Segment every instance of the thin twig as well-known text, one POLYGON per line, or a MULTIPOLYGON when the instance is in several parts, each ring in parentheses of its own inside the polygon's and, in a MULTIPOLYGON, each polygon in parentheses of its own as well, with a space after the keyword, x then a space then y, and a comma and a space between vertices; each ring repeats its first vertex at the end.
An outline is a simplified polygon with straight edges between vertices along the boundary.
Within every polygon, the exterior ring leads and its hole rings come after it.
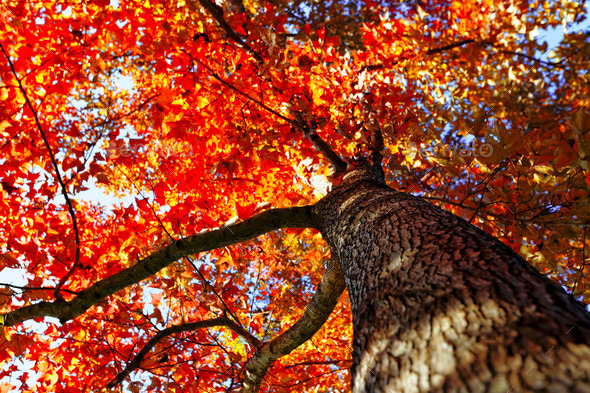
POLYGON ((336 176, 346 171, 347 164, 331 147, 331 146, 320 137, 315 130, 313 130, 307 121, 303 121, 300 119, 290 119, 269 107, 259 100, 254 98, 243 92, 228 82, 223 79, 208 66, 198 59, 194 59, 190 54, 183 50, 183 52, 189 56, 196 62, 202 66, 217 80, 225 86, 241 95, 251 101, 255 103, 264 109, 292 125, 296 128, 303 132, 304 136, 311 141, 314 146, 323 155, 334 168, 336 176))
POLYGON ((299 125, 293 120, 279 113, 273 109, 267 106, 262 102, 254 98, 243 92, 231 84, 220 77, 215 71, 198 59, 193 58, 187 51, 181 50, 186 54, 193 60, 205 68, 210 74, 214 78, 220 82, 220 83, 251 101, 255 103, 264 109, 278 117, 283 120, 296 127, 299 125))
POLYGON ((485 191, 490 181, 492 180, 502 167, 502 165, 496 167, 490 176, 484 183, 481 191, 480 198, 478 205, 475 210, 472 216, 468 221, 470 224, 473 220, 478 214, 478 212, 483 205, 482 204, 485 191))
POLYGON ((316 150, 323 154, 328 161, 334 168, 334 172, 333 176, 336 177, 346 172, 347 164, 331 147, 328 143, 321 138, 317 133, 316 128, 311 126, 305 118, 303 112, 290 110, 291 114, 294 116, 297 127, 312 144, 316 150))
MULTIPOLYGON (((424 54, 429 55, 439 53, 446 51, 472 43, 477 42, 473 39, 467 39, 455 43, 449 44, 438 48, 434 48, 428 49, 424 54)), ((360 68, 359 72, 368 71, 373 71, 385 68, 384 64, 376 64, 372 65, 365 65, 360 68)), ((410 60, 413 56, 407 56, 400 59, 390 64, 393 66, 397 64, 402 61, 406 60, 410 60)), ((416 55, 420 55, 420 52, 417 52, 416 55)), ((484 41, 483 43, 490 44, 484 41)))
POLYGON ((58 164, 56 160, 51 147, 40 122, 37 111, 34 108, 29 98, 24 86, 15 69, 12 61, 5 50, 2 44, 0 44, 0 49, 7 59, 12 72, 26 101, 27 105, 32 113, 37 127, 40 133, 45 146, 48 151, 51 162, 54 169, 56 178, 59 184, 70 214, 75 235, 76 250, 75 251, 75 260, 74 264, 64 277, 63 276, 57 285, 54 293, 56 297, 61 300, 63 299, 60 293, 60 289, 79 266, 80 262, 80 238, 75 211, 72 203, 68 195, 66 187, 61 175, 58 164))
POLYGON ((172 334, 210 327, 226 327, 242 337, 250 344, 257 349, 262 344, 258 339, 246 330, 238 325, 233 321, 224 316, 212 319, 199 321, 180 325, 172 326, 160 331, 146 343, 146 344, 136 355, 132 361, 128 363, 124 370, 119 373, 114 379, 109 382, 108 387, 113 388, 123 381, 132 371, 140 367, 141 363, 149 352, 161 341, 172 334))
POLYGON ((427 56, 428 55, 432 54, 439 53, 452 49, 472 43, 476 42, 475 41, 474 39, 468 39, 447 45, 437 48, 433 48, 426 51, 427 56))
POLYGON ((508 51, 504 50, 499 52, 499 53, 518 56, 523 57, 532 61, 539 63, 543 65, 548 66, 564 69, 565 68, 567 68, 559 62, 556 63, 542 60, 526 54, 514 51, 508 51))
MULTIPOLYGON (((177 240, 167 229, 159 217, 156 212, 153 204, 142 194, 140 190, 137 186, 127 174, 120 168, 115 163, 115 167, 121 172, 137 191, 142 198, 150 208, 159 225, 164 231, 172 243, 173 243, 177 240)), ((230 310, 228 306, 223 299, 217 292, 214 287, 214 286, 209 283, 190 257, 188 255, 186 258, 191 266, 192 266, 200 277, 204 284, 210 286, 212 290, 215 295, 219 300, 223 306, 226 311, 233 317, 238 325, 241 327, 243 326, 235 314, 230 310)))
MULTIPOLYGON (((51 291, 59 290, 54 287, 36 287, 20 286, 12 284, 6 283, 0 283, 0 286, 4 286, 9 288, 13 288, 21 290, 25 291, 23 292, 30 291, 44 290, 51 291)), ((65 289, 59 289, 60 291, 76 295, 78 294, 78 292, 65 289)))

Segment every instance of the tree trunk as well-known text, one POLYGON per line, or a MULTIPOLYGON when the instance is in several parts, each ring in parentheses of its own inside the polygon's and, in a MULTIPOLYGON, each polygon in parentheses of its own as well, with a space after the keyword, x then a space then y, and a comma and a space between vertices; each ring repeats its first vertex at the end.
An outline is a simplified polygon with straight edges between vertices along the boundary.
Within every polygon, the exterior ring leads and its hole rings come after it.
POLYGON ((540 274, 510 248, 462 219, 419 198, 389 189, 377 176, 366 168, 349 173, 343 182, 314 207, 324 237, 340 260, 350 297, 354 329, 353 347, 352 392, 403 392, 590 392, 590 324, 585 308, 559 286, 540 274))

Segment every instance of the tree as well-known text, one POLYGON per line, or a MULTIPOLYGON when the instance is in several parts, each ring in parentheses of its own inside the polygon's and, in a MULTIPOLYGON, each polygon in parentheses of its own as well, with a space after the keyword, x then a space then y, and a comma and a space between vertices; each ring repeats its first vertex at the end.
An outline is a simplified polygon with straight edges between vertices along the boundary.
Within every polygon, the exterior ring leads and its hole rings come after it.
POLYGON ((26 286, 4 283, 0 299, 2 389, 29 391, 350 391, 572 391, 590 391, 589 321, 582 303, 589 300, 587 244, 590 132, 587 34, 570 28, 584 19, 584 4, 564 2, 285 2, 187 0, 176 2, 6 2, 2 9, 0 88, 1 267, 26 269, 26 286), (563 24, 569 32, 557 48, 534 38, 540 30, 563 24), (101 204, 83 197, 90 186, 124 199, 118 204, 101 204))

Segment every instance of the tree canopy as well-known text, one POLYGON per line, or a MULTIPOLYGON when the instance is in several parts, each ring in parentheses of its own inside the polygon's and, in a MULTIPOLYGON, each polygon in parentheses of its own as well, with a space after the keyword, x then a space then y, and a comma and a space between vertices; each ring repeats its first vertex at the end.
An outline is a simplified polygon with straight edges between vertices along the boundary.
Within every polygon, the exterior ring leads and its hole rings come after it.
MULTIPOLYGON (((520 253, 529 263, 586 302, 590 299, 589 235, 590 207, 590 114, 589 33, 575 27, 586 18, 586 4, 567 1, 455 1, 421 2, 239 0, 119 1, 98 0, 82 2, 6 1, 0 9, 0 268, 26 269, 26 286, 0 282, 0 336, 1 392, 18 386, 22 391, 221 391, 237 388, 244 377, 244 365, 259 345, 280 336, 302 316, 325 272, 330 250, 315 229, 264 230, 272 219, 293 224, 294 218, 272 216, 272 209, 313 205, 360 158, 383 163, 386 181, 393 188, 425 198, 487 231, 520 253), (193 256, 174 254, 179 239, 209 232, 213 250, 204 243, 193 256), (94 188, 123 199, 118 204, 102 203, 86 196, 94 188), (567 34, 553 47, 537 35, 559 27, 567 34), (136 266, 135 273, 159 258, 168 262, 124 279, 114 275, 136 266), (260 237, 240 237, 240 223, 258 225, 260 237)), ((347 296, 343 296, 324 326, 311 340, 270 365, 262 391, 348 391, 352 327, 347 296)))

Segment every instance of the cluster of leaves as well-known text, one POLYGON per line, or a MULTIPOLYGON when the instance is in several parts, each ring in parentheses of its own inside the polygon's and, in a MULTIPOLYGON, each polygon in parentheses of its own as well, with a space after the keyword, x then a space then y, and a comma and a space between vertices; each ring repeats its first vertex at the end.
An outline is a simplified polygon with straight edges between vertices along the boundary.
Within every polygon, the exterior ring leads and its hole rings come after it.
MULTIPOLYGON (((6 286, 0 294, 2 313, 39 301, 68 300, 85 288, 129 266, 173 240, 245 219, 265 208, 312 204, 325 192, 315 185, 330 172, 312 140, 297 129, 304 121, 344 158, 367 154, 375 126, 383 130, 386 178, 393 187, 422 196, 469 220, 508 243, 542 271, 587 300, 590 296, 587 244, 590 145, 588 39, 584 32, 571 31, 556 49, 534 39, 540 30, 583 20, 584 3, 531 1, 349 2, 230 1, 220 6, 210 0, 97 2, 5 2, 2 7, 0 82, 0 216, 0 268, 26 268, 27 287, 6 286), (124 198, 120 204, 104 205, 83 197, 90 186, 124 198)), ((178 261, 158 274, 107 297, 73 321, 42 320, 3 329, 0 339, 3 389, 16 384, 23 391, 92 390, 103 388, 126 368, 161 330, 228 316, 249 334, 264 342, 290 327, 301 314, 321 277, 329 252, 316 231, 277 231, 248 242, 178 261), (23 372, 21 360, 31 367, 23 372)), ((169 334, 145 354, 123 386, 132 391, 216 391, 236 387, 254 345, 231 328, 210 327, 169 334)), ((351 325, 345 296, 326 325, 310 342, 273 364, 266 379, 268 391, 317 391, 326 385, 337 391, 347 391, 351 325)))

